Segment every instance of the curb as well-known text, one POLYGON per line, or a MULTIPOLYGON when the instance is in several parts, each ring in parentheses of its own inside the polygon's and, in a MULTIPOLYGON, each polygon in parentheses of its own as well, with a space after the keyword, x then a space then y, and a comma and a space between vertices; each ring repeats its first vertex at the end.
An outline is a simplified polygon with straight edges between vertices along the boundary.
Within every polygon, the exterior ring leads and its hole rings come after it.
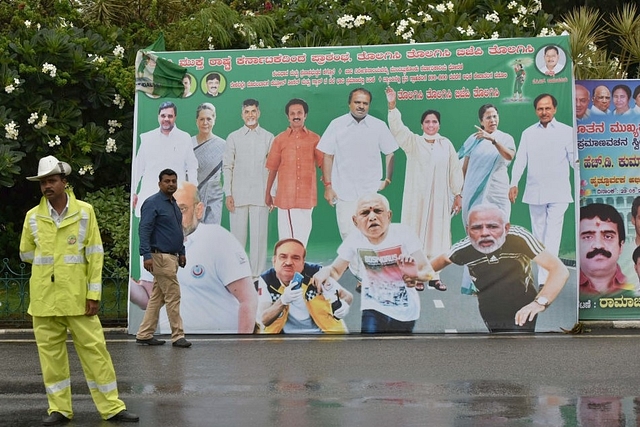
MULTIPOLYGON (((0 329, 0 335, 5 334, 33 334, 33 328, 20 329, 16 328, 17 329, 0 329)), ((123 327, 117 328, 103 328, 104 333, 107 334, 114 333, 118 333, 127 334, 127 328, 123 327)))
POLYGON ((595 329, 640 329, 640 321, 585 321, 581 322, 586 326, 595 329))

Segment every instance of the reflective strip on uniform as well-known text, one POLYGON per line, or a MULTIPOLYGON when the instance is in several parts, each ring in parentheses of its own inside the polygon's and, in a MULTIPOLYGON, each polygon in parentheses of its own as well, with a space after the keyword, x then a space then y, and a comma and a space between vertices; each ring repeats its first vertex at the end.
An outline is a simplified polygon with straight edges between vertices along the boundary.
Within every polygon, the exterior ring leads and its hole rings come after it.
POLYGON ((90 245, 92 246, 87 246, 85 249, 85 253, 87 256, 92 254, 99 253, 103 253, 103 246, 101 245, 90 245))
POLYGON ((88 384, 89 389, 98 389, 102 394, 107 393, 113 391, 117 389, 117 382, 115 381, 112 382, 104 385, 99 385, 94 381, 87 381, 87 386, 88 384))
POLYGON ((68 378, 64 380, 52 385, 46 387, 47 394, 53 394, 61 391, 65 389, 70 387, 70 378, 68 378))
POLYGON ((33 265, 53 265, 54 263, 54 257, 52 256, 38 256, 33 259, 33 265))
POLYGON ((91 292, 101 292, 101 284, 99 283, 89 283, 88 286, 88 291, 91 292))
POLYGON ((30 261, 32 262, 34 258, 35 254, 35 252, 34 251, 30 251, 28 252, 20 252, 20 256, 21 260, 26 262, 30 261))
POLYGON ((64 258, 64 262, 67 264, 82 264, 86 263, 85 257, 82 255, 65 255, 64 258))

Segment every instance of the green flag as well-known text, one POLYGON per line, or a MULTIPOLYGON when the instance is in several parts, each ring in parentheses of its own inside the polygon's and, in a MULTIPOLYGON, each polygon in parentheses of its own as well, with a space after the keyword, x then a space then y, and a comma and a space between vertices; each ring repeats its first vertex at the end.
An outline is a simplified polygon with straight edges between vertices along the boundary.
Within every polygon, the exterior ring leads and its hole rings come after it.
POLYGON ((182 80, 186 73, 186 69, 158 56, 153 52, 164 51, 165 49, 164 37, 162 33, 157 40, 145 49, 138 50, 136 58, 136 89, 155 97, 181 97, 184 91, 182 80))

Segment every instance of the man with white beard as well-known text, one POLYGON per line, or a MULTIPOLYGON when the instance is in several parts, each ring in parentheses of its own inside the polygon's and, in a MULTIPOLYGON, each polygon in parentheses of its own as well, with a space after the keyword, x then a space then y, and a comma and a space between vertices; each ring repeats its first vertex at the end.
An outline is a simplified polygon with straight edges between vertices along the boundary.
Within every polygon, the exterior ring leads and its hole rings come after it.
POLYGON ((510 224, 504 212, 492 204, 478 204, 470 210, 466 229, 468 237, 453 245, 448 254, 443 254, 430 262, 434 270, 439 271, 451 264, 464 265, 468 267, 478 300, 480 314, 490 332, 535 332, 536 314, 545 310, 556 298, 568 280, 569 272, 559 258, 549 252, 524 228, 510 224), (540 266, 549 271, 548 281, 539 293, 535 286, 531 261, 535 261, 540 266))

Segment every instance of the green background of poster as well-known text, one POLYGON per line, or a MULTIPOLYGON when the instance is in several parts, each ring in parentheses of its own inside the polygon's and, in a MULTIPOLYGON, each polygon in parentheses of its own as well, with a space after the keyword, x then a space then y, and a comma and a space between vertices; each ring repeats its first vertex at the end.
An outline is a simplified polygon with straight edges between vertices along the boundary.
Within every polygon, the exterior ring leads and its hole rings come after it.
MULTIPOLYGON (((140 92, 137 93, 134 153, 138 148, 140 134, 158 127, 157 110, 161 101, 172 100, 178 107, 176 126, 194 136, 197 132, 195 110, 201 102, 211 102, 216 106, 217 117, 213 133, 223 138, 243 125, 240 113, 242 100, 252 97, 260 102, 260 126, 276 135, 289 125, 283 108, 290 98, 303 98, 309 105, 306 127, 321 135, 331 120, 348 112, 347 97, 352 89, 363 86, 373 93, 370 114, 387 122, 386 85, 398 91, 398 107, 406 125, 415 133, 421 134, 420 116, 427 109, 435 109, 441 112, 440 134, 450 139, 457 150, 475 129, 473 125, 479 125, 478 108, 485 103, 496 104, 500 115, 499 129, 513 136, 517 147, 523 130, 537 121, 533 105, 534 98, 541 93, 550 93, 558 99, 557 120, 568 125, 574 124, 572 79, 568 36, 520 39, 508 39, 420 44, 223 51, 161 52, 159 56, 185 67, 193 77, 192 94, 186 98, 153 98, 140 92), (565 67, 554 77, 545 76, 538 68, 542 49, 551 44, 561 47, 565 67), (209 72, 219 72, 225 80, 224 91, 215 98, 204 96, 201 84, 209 72), (524 100, 512 101, 515 75, 513 66, 520 61, 525 67, 524 100)), ((308 246, 308 260, 327 264, 333 259, 340 241, 334 210, 324 201, 321 183, 318 187, 318 204, 313 213, 313 227, 308 246)), ((392 184, 382 192, 389 200, 395 221, 400 221, 406 155, 399 148, 395 153, 395 170, 392 184)), ((565 216, 560 257, 571 262, 575 259, 575 212, 572 203, 565 216)), ((556 315, 552 324, 572 327, 576 319, 576 284, 568 283, 561 296, 573 301, 556 315)), ((520 197, 512 207, 511 222, 531 230, 528 208, 521 200, 525 179, 520 181, 520 197)), ((460 215, 452 217, 452 243, 466 236, 460 215)), ((269 249, 277 239, 276 214, 270 214, 269 249)), ((423 329, 416 327, 416 332, 435 332, 447 329, 445 325, 423 329)), ((138 254, 135 223, 132 232, 132 254, 138 254)), ((448 293, 462 299, 458 284, 452 284, 448 293)), ((228 213, 225 209, 221 226, 228 228, 228 213)), ((467 331, 483 330, 484 325, 469 325, 467 331)), ((359 316, 357 295, 351 315, 359 316)))

